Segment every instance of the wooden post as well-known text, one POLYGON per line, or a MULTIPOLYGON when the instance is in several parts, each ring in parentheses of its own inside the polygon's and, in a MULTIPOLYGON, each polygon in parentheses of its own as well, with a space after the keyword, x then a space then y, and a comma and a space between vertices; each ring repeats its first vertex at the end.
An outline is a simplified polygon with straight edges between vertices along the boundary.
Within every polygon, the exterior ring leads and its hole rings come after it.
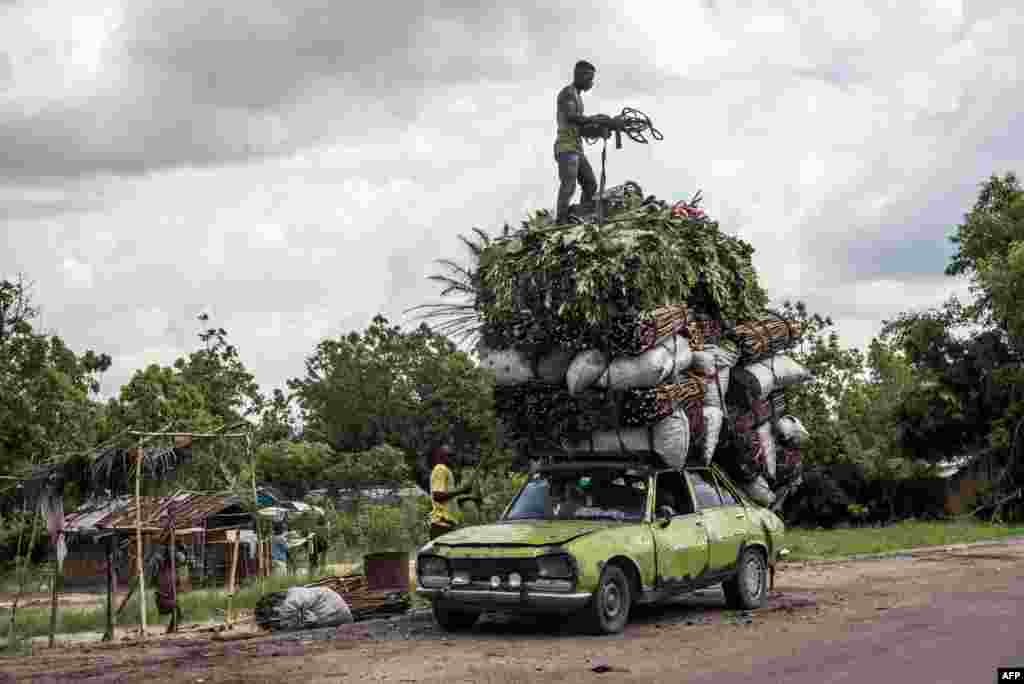
POLYGON ((140 437, 136 460, 136 479, 135 488, 136 510, 136 530, 138 569, 138 585, 140 596, 139 602, 140 606, 141 638, 146 639, 146 611, 145 574, 143 546, 141 506, 141 485, 143 450, 143 442, 140 437))
POLYGON ((106 629, 102 641, 112 641, 114 637, 113 614, 114 570, 113 571, 114 555, 116 533, 108 536, 106 540, 106 573, 107 585, 106 608, 106 629))
POLYGON ((171 617, 168 627, 168 633, 177 631, 177 583, 176 552, 176 543, 175 536, 176 532, 175 509, 175 505, 173 499, 169 503, 168 510, 170 521, 170 558, 172 581, 171 587, 172 605, 173 605, 171 617))
POLYGON ((205 589, 207 585, 207 566, 209 561, 208 550, 209 545, 208 538, 208 518, 204 518, 203 523, 202 548, 202 565, 201 586, 205 589))
POLYGON ((229 530, 226 535, 229 542, 233 542, 231 563, 228 577, 226 622, 228 627, 231 627, 233 615, 232 610, 233 597, 235 590, 239 548, 239 542, 240 534, 238 530, 229 530))
POLYGON ((55 637, 57 617, 58 599, 58 584, 60 577, 59 566, 56 547, 55 550, 55 557, 53 563, 53 571, 51 601, 51 608, 48 644, 49 648, 53 648, 55 644, 55 637))

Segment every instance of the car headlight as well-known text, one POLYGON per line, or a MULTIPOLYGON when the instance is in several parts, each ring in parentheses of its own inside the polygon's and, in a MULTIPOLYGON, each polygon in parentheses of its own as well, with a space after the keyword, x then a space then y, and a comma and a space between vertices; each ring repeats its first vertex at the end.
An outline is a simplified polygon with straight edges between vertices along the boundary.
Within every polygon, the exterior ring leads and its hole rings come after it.
POLYGON ((575 565, 571 557, 567 555, 562 554, 543 556, 537 558, 538 576, 541 579, 569 579, 573 577, 575 573, 575 565))
POLYGON ((444 558, 436 556, 420 556, 417 561, 417 572, 420 583, 423 587, 432 588, 447 586, 450 578, 449 567, 448 561, 444 558))

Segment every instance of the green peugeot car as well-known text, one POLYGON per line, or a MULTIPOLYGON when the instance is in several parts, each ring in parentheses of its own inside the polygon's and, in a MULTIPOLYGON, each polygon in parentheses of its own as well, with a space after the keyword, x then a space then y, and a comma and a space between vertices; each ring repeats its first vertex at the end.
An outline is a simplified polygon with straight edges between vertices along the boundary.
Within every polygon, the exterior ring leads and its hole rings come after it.
POLYGON ((629 463, 589 461, 546 465, 536 468, 495 524, 468 527, 443 535, 420 549, 417 558, 417 594, 430 597, 437 624, 448 631, 471 628, 484 610, 581 617, 587 629, 601 634, 623 631, 633 605, 654 603, 721 582, 728 606, 753 610, 762 604, 777 562, 788 553, 782 548, 784 523, 772 512, 750 501, 714 466, 667 469, 629 463))

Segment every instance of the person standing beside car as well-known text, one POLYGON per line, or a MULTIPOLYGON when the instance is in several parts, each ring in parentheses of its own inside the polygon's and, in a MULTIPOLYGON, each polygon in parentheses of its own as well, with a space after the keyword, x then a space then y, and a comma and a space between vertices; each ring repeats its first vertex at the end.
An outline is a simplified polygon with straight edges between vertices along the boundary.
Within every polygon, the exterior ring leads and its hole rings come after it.
POLYGON ((432 540, 457 528, 462 520, 458 507, 459 503, 473 497, 465 496, 472 491, 472 486, 465 486, 459 489, 455 489, 455 478, 449 466, 451 451, 446 445, 435 449, 432 454, 432 469, 430 479, 430 491, 432 502, 430 521, 430 539, 432 540))

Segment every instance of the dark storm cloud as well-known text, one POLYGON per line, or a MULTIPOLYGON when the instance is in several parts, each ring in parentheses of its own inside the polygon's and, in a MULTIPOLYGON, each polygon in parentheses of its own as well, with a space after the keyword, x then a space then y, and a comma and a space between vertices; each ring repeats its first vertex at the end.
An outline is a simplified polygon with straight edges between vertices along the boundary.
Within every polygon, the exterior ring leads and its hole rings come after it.
MULTIPOLYGON (((231 7, 133 5, 113 35, 99 79, 106 87, 40 111, 0 115, 0 176, 79 175, 101 170, 127 174, 180 165, 205 165, 289 152, 333 134, 360 136, 416 118, 420 96, 433 89, 461 82, 515 80, 529 73, 532 58, 544 59, 558 50, 565 27, 575 21, 575 11, 540 4, 516 8, 463 3, 387 1, 364 3, 312 2, 263 2, 234 3, 231 7), (508 55, 501 49, 506 43, 524 54, 508 55)), ((11 79, 19 78, 8 57, 0 62, 0 83, 7 63, 11 79)))

